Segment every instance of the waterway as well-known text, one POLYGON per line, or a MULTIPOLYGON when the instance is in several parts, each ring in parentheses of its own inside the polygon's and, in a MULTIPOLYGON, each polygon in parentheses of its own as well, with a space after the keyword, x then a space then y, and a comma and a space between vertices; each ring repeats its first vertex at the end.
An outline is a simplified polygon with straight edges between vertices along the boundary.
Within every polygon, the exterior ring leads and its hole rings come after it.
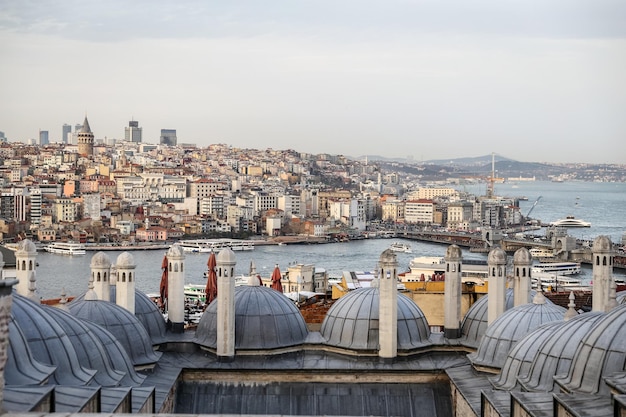
MULTIPOLYGON (((525 196, 529 200, 520 202, 521 212, 526 214, 538 197, 542 196, 530 215, 546 224, 571 214, 593 224, 590 228, 568 229, 570 234, 579 238, 592 240, 599 235, 608 235, 613 242, 620 242, 626 230, 626 183, 579 183, 520 182, 495 185, 497 194, 511 196, 525 196)), ((340 243, 273 246, 257 246, 254 251, 236 252, 237 263, 235 270, 237 275, 247 275, 252 261, 255 265, 257 272, 269 278, 276 263, 283 272, 292 263, 312 264, 318 269, 325 269, 331 277, 340 276, 343 271, 370 271, 375 269, 380 255, 395 239, 372 239, 340 243)), ((90 273, 89 263, 94 252, 88 252, 86 256, 70 257, 42 252, 38 253, 37 292, 41 298, 58 298, 64 288, 68 296, 80 295, 87 290, 90 273)), ((131 252, 137 265, 135 274, 137 289, 149 293, 158 292, 161 271, 160 267, 165 251, 161 250, 131 252)), ((446 246, 413 241, 404 241, 412 246, 412 253, 397 253, 400 271, 407 270, 410 260, 417 256, 445 256, 446 246)), ((203 273, 206 269, 208 254, 190 254, 185 255, 185 277, 187 283, 204 283, 203 273)), ((113 264, 122 251, 106 252, 113 264)), ((466 190, 475 193, 484 193, 484 186, 476 186, 474 190, 466 186, 466 190)), ((486 256, 465 252, 463 257, 477 259, 486 256)), ((585 280, 590 280, 591 270, 585 267, 582 276, 585 280)), ((541 230, 532 233, 545 233, 541 230)))

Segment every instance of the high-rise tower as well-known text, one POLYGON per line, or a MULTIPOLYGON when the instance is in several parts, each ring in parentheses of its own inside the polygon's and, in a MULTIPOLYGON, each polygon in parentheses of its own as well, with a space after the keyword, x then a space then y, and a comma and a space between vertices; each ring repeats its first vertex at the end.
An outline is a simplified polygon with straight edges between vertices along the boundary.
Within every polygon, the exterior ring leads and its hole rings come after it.
POLYGON ((70 138, 71 132, 71 125, 67 124, 64 124, 62 127, 62 131, 61 142, 64 143, 69 143, 71 140, 71 136, 70 138))
POLYGON ((78 153, 83 156, 92 156, 93 152, 94 136, 91 130, 87 117, 85 116, 84 122, 82 127, 78 134, 77 140, 78 146, 78 153))
POLYGON ((177 139, 176 130, 174 129, 161 129, 160 144, 165 145, 172 146, 176 146, 177 144, 177 139))
POLYGON ((136 143, 142 143, 142 128, 138 126, 138 121, 129 121, 129 126, 125 128, 125 141, 128 141, 136 143))

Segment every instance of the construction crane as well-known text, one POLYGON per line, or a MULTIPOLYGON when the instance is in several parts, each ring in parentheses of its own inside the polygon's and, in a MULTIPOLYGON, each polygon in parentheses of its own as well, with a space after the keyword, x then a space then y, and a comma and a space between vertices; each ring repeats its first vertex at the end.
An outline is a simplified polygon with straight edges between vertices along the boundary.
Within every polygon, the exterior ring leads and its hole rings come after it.
POLYGON ((532 205, 528 212, 527 213, 525 217, 527 219, 528 219, 531 213, 542 197, 543 196, 539 196, 532 205))

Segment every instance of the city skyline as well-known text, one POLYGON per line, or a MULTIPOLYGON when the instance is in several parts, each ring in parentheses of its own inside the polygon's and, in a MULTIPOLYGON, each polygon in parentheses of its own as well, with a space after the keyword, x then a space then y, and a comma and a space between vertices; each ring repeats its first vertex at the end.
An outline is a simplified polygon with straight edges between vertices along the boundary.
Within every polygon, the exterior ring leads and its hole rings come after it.
POLYGON ((39 129, 50 131, 50 141, 61 141, 62 126, 79 124, 87 114, 95 137, 123 139, 128 120, 139 120, 145 142, 158 144, 161 129, 176 129, 179 143, 196 143, 199 147, 221 142, 240 148, 297 149, 302 152, 393 157, 413 156, 416 161, 498 153, 523 161, 610 163, 626 163, 625 131, 626 81, 621 73, 626 63, 626 5, 616 1, 556 1, 547 3, 537 1, 509 4, 488 1, 469 4, 462 2, 331 2, 299 3, 276 1, 269 4, 214 2, 209 5, 186 1, 175 4, 155 2, 84 4, 62 1, 51 8, 44 3, 6 2, 0 14, 0 41, 4 58, 0 128, 12 142, 38 138, 39 129))

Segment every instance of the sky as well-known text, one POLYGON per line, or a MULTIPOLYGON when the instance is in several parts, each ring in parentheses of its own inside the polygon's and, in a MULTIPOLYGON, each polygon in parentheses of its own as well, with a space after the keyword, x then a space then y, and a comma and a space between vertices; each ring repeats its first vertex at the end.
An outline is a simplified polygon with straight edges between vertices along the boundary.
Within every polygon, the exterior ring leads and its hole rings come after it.
POLYGON ((622 0, 269 0, 265 1, 59 0, 0 0, 0 129, 11 142, 38 138, 38 130, 48 130, 52 141, 60 141, 62 125, 81 123, 86 114, 96 138, 122 138, 129 120, 139 121, 145 142, 157 144, 161 129, 176 129, 179 142, 203 146, 219 142, 241 148, 267 148, 359 156, 412 157, 415 161, 496 154, 526 162, 626 163, 626 3, 622 0))

